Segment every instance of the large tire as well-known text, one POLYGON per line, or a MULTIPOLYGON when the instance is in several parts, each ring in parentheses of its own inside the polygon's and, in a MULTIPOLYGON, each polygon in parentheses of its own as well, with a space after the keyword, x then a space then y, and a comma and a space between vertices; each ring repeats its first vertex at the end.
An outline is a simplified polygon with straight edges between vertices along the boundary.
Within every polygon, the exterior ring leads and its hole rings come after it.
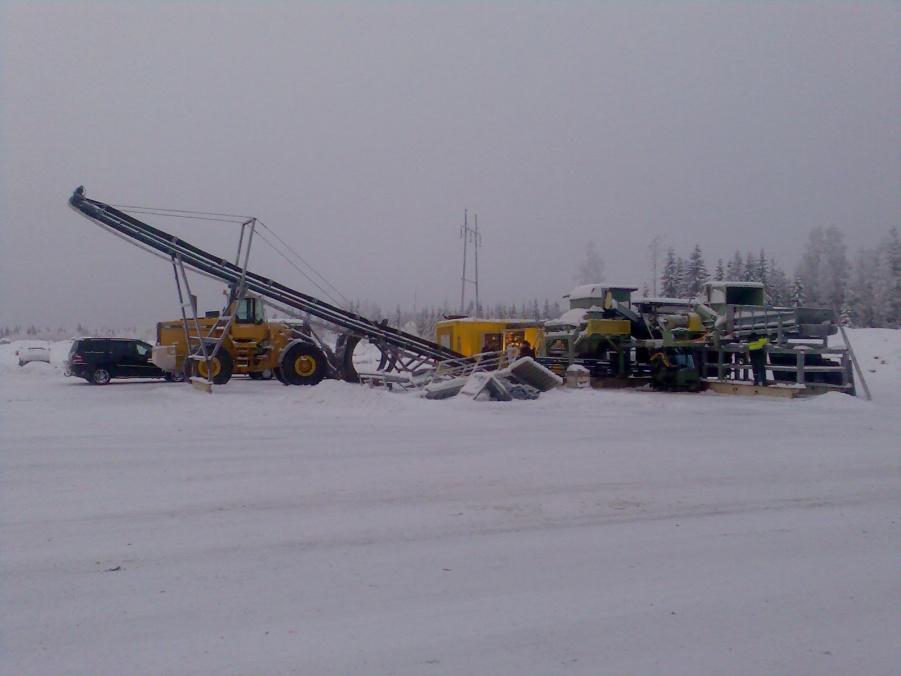
POLYGON ((110 371, 106 368, 102 367, 97 367, 91 374, 90 383, 97 385, 105 385, 109 383, 111 379, 110 371))
POLYGON ((212 377, 210 378, 207 372, 207 365, 205 360, 201 359, 192 359, 192 375, 201 378, 212 381, 213 384, 218 385, 226 384, 231 378, 233 370, 233 361, 231 356, 225 349, 221 348, 211 362, 212 377))
POLYGON ((286 384, 310 386, 318 384, 325 376, 327 372, 327 361, 324 353, 318 348, 313 345, 301 343, 295 343, 284 352, 280 360, 280 380, 286 384))

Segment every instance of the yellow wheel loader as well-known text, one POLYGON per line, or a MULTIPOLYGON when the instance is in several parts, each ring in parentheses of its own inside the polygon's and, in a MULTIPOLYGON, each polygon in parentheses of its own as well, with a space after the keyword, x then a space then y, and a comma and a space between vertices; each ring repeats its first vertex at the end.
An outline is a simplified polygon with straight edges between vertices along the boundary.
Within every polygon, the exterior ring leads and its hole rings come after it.
POLYGON ((160 322, 157 326, 157 345, 153 350, 151 361, 168 373, 199 377, 218 385, 227 383, 234 374, 245 374, 255 379, 263 379, 272 374, 283 383, 293 385, 316 385, 328 374, 329 362, 325 352, 308 333, 283 323, 267 321, 262 300, 252 294, 230 302, 223 317, 217 312, 212 312, 194 322, 179 320, 160 322), (223 338, 218 350, 214 346, 223 338), (226 320, 234 314, 233 322, 226 320))

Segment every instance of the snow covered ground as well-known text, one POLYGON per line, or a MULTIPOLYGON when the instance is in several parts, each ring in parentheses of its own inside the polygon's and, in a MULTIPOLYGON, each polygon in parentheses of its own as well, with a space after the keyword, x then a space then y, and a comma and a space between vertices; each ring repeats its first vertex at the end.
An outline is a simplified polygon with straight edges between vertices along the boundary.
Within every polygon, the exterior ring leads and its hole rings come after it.
POLYGON ((901 661, 901 331, 859 330, 851 333, 875 397, 871 404, 839 393, 797 401, 615 391, 554 391, 533 402, 429 401, 330 381, 309 390, 240 379, 208 396, 184 385, 119 381, 101 388, 61 376, 66 344, 54 344, 53 364, 14 365, 14 344, 0 346, 0 671, 4 674, 536 674, 898 674, 901 661))

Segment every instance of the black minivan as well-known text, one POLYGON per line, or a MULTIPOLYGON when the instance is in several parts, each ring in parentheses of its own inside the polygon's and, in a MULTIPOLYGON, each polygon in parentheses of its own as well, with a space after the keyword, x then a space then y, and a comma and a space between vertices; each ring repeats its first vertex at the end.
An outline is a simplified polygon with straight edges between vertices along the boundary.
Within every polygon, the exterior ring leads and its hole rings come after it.
POLYGON ((81 338, 74 341, 69 353, 66 366, 66 375, 72 375, 83 378, 89 382, 99 385, 106 385, 113 378, 165 378, 169 380, 175 379, 149 361, 152 348, 148 343, 135 339, 107 338, 81 338))

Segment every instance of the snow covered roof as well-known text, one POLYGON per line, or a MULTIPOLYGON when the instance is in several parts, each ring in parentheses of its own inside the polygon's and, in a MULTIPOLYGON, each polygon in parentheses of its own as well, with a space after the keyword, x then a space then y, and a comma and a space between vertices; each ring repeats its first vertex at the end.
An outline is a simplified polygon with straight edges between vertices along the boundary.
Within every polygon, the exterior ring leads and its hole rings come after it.
POLYGON ((629 285, 619 285, 607 283, 598 283, 594 284, 588 284, 577 286, 568 294, 563 298, 577 299, 592 298, 598 298, 602 296, 607 289, 619 290, 624 290, 632 292, 637 291, 639 288, 629 285))
POLYGON ((518 326, 527 327, 541 324, 540 320, 528 319, 506 318, 488 317, 450 316, 438 321, 442 322, 483 323, 502 323, 514 326, 518 326))
MULTIPOLYGON (((576 308, 565 312, 557 319, 547 321, 545 326, 557 326, 561 325, 574 326, 578 327, 583 323, 585 315, 592 309, 576 308)), ((595 308, 595 310, 600 310, 600 308, 595 308)))

